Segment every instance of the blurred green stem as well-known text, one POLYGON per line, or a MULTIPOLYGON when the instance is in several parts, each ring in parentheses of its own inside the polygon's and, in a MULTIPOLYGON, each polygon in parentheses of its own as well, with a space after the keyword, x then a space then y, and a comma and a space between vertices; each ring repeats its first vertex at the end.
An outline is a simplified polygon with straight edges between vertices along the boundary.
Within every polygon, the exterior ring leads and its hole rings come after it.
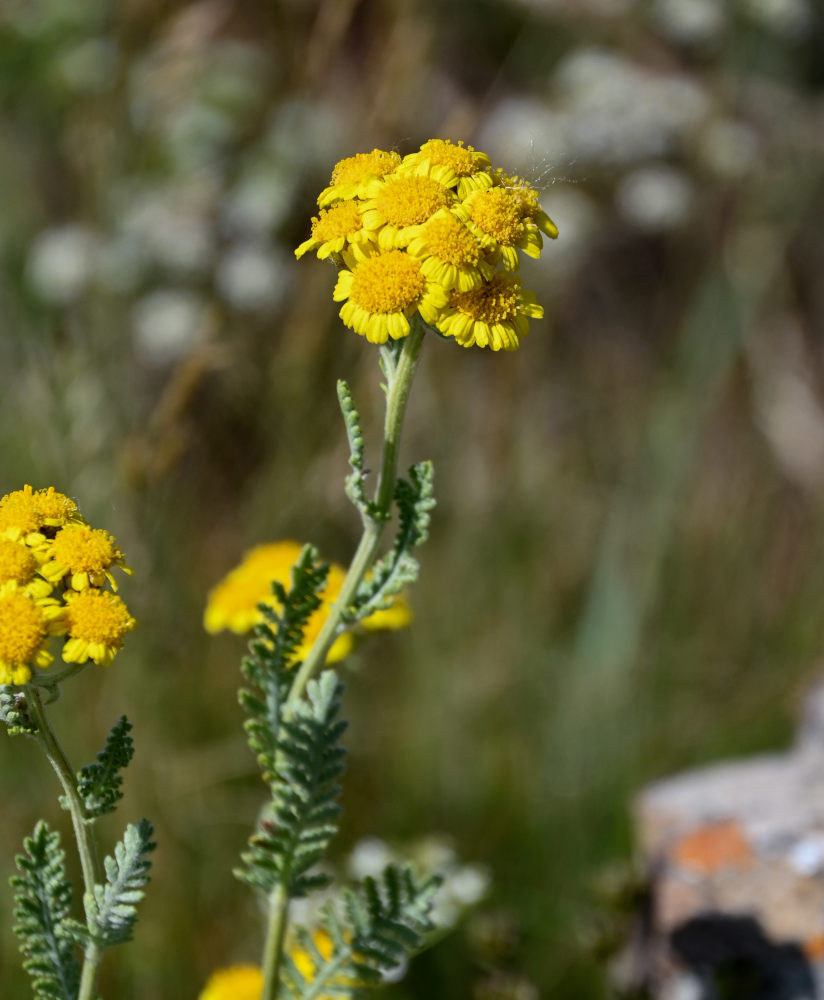
MULTIPOLYGON (((397 473, 397 464, 401 433, 411 386, 426 328, 417 313, 410 323, 410 331, 399 352, 391 347, 382 348, 382 366, 386 381, 386 408, 381 466, 372 506, 365 520, 364 531, 339 593, 317 638, 295 677, 285 707, 287 719, 312 676, 324 665, 329 650, 337 635, 344 612, 351 604, 359 586, 375 559, 385 526, 390 517, 397 473)), ((289 898, 286 888, 281 885, 270 896, 269 920, 263 958, 264 985, 261 1000, 275 1000, 278 993, 281 957, 287 926, 289 898)))
MULTIPOLYGON (((71 817, 80 860, 84 885, 84 895, 91 896, 95 884, 102 880, 93 827, 88 821, 84 805, 78 793, 75 774, 51 726, 46 708, 36 687, 31 686, 27 698, 38 730, 37 737, 62 786, 71 817)), ((78 1000, 95 1000, 97 975, 103 952, 92 934, 85 951, 78 1000)))

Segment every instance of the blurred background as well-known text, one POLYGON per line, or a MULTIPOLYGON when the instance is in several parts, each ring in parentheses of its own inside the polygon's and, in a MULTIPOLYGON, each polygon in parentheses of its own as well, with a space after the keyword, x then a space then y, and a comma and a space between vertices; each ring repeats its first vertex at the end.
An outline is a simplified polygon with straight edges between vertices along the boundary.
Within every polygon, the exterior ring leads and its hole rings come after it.
MULTIPOLYGON (((352 382, 374 458, 381 410, 374 349, 342 327, 331 299, 333 266, 292 257, 336 160, 378 146, 410 152, 431 135, 466 140, 537 187, 562 236, 522 270, 547 310, 516 354, 496 355, 429 338, 412 396, 402 461, 435 460, 438 501, 408 633, 376 636, 360 647, 348 681, 349 761, 339 862, 369 833, 400 849, 433 831, 493 880, 485 902, 387 994, 402 1000, 609 996, 604 961, 622 916, 597 887, 632 867, 632 794, 650 779, 721 757, 786 746, 801 696, 820 671, 824 621, 824 23, 814 0, 282 0, 261 4, 214 0, 2 0, 0 17, 0 491, 51 485, 75 497, 91 522, 114 532, 136 573, 121 589, 140 625, 109 672, 91 668, 67 687, 53 718, 77 766, 91 758, 121 711, 134 721, 137 749, 120 812, 102 828, 108 849, 126 821, 151 816, 161 845, 135 943, 108 956, 101 992, 119 1000, 193 999, 215 965, 258 959, 261 927, 254 898, 229 875, 263 798, 235 699, 242 639, 202 633, 205 594, 251 544, 287 537, 314 542, 326 558, 348 562, 359 524, 341 489, 348 456, 333 389, 339 376, 352 382)), ((68 830, 53 777, 33 744, 0 738, 0 877, 39 814, 68 830)), ((29 996, 11 931, 10 894, 0 909, 0 978, 4 1000, 29 996)))

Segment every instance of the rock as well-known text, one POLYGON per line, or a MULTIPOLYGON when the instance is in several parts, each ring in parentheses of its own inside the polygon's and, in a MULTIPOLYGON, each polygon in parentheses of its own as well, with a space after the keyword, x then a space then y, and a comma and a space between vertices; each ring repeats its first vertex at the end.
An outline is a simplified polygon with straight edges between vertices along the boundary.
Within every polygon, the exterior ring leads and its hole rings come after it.
POLYGON ((791 751, 720 764, 657 782, 642 790, 635 805, 636 832, 649 882, 650 913, 644 916, 644 934, 635 936, 633 968, 642 970, 633 988, 645 988, 658 1000, 824 1000, 824 684, 810 695, 796 745, 791 751))

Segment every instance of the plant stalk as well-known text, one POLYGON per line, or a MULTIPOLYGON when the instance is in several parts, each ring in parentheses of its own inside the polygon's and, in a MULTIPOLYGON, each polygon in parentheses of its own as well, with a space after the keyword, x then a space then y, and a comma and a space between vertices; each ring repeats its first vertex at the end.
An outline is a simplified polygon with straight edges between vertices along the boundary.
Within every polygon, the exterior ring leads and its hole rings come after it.
MULTIPOLYGON (((363 533, 338 595, 314 643, 295 676, 284 709, 285 718, 289 718, 298 699, 302 696, 308 682, 326 661, 327 654, 337 636, 343 614, 351 604, 359 586, 376 557, 385 526, 390 517, 397 474, 397 464, 401 433, 411 386, 426 328, 417 313, 413 318, 396 364, 386 363, 384 370, 386 378, 386 408, 381 463, 371 511, 365 522, 363 533)), ((264 985, 261 1000, 276 1000, 278 994, 282 951, 288 923, 289 896, 285 886, 279 885, 270 896, 269 918, 263 960, 264 985)))
POLYGON ((387 373, 387 397, 381 465, 373 503, 373 511, 366 524, 360 542, 351 562, 337 599, 332 605, 327 618, 307 656, 296 675, 288 696, 286 707, 287 718, 296 700, 301 697, 308 681, 322 666, 337 635, 343 613, 350 605, 365 574, 374 561, 385 526, 390 516, 397 473, 397 459, 403 422, 410 390, 426 327, 416 313, 396 366, 393 371, 387 373))
MULTIPOLYGON (((81 866, 85 895, 93 894, 94 885, 103 880, 93 828, 87 821, 86 810, 77 790, 75 774, 53 729, 40 694, 36 687, 32 686, 28 689, 27 700, 38 729, 37 737, 60 782, 68 805, 81 866)), ((103 951, 92 936, 85 950, 78 1000, 96 1000, 96 987, 98 971, 103 951)))

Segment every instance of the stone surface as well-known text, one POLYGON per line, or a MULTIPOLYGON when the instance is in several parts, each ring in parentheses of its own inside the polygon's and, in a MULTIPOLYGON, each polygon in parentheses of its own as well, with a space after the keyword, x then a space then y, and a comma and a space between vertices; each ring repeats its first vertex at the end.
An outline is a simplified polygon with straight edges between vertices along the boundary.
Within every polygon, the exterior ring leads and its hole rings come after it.
POLYGON ((645 932, 632 947, 643 953, 631 964, 644 972, 636 987, 645 986, 656 1000, 715 1000, 729 996, 749 1000, 824 1000, 824 692, 824 685, 810 695, 795 748, 787 752, 724 763, 654 783, 640 793, 635 808, 637 836, 650 886, 650 911, 644 919, 645 932))

